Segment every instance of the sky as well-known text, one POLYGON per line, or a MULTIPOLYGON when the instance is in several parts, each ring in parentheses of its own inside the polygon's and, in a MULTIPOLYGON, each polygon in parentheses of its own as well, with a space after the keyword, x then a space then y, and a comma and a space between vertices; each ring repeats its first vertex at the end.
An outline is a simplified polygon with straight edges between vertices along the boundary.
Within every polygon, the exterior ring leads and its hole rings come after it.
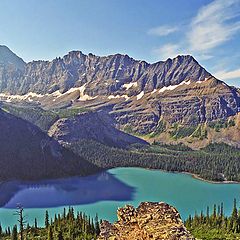
POLYGON ((189 54, 194 56, 199 63, 215 76, 231 85, 240 86, 240 0, 119 0, 18 0, 0 0, 0 45, 5 45, 27 62, 34 60, 50 60, 64 55, 73 50, 81 50, 84 54, 92 53, 96 55, 107 55, 117 53, 127 54, 136 59, 144 60, 151 63, 175 57, 180 54, 189 54))

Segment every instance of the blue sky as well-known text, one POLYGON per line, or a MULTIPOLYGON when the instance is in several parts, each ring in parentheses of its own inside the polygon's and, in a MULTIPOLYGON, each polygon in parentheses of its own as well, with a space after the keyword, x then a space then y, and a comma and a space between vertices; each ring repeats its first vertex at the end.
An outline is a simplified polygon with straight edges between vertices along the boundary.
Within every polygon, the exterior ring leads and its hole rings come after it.
POLYGON ((99 55, 106 55, 116 53, 128 54, 134 58, 154 62, 176 56, 180 54, 191 54, 209 71, 217 77, 232 85, 240 86, 240 0, 161 0, 59 0, 0 0, 0 44, 6 45, 26 61, 43 59, 48 60, 61 56, 72 50, 80 50, 86 53, 90 52, 99 55))

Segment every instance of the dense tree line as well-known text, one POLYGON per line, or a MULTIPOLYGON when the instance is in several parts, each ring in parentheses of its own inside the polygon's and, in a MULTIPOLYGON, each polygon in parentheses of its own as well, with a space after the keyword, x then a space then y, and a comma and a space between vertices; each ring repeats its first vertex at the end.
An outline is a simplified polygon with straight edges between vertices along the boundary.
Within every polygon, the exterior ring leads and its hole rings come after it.
POLYGON ((28 106, 30 105, 22 106, 17 106, 13 104, 9 103, 0 103, 0 107, 5 111, 11 114, 21 118, 30 122, 37 126, 42 130, 46 132, 49 130, 49 129, 58 119, 63 118, 67 118, 72 117, 80 113, 84 112, 89 111, 88 109, 84 108, 59 109, 53 110, 45 110, 37 106, 28 106))
POLYGON ((11 230, 9 226, 4 232, 0 225, 0 239, 5 240, 26 240, 30 239, 49 240, 83 240, 81 239, 89 240, 96 239, 96 238, 100 231, 100 223, 97 215, 93 218, 81 212, 74 213, 74 209, 69 207, 68 211, 64 210, 62 214, 55 215, 52 220, 49 216, 48 211, 46 211, 45 218, 45 227, 38 227, 36 218, 33 226, 26 224, 22 232, 22 238, 20 228, 23 223, 19 222, 19 228, 16 224, 11 230))
POLYGON ((224 144, 211 144, 207 147, 197 151, 194 151, 182 145, 163 145, 155 143, 155 145, 141 147, 137 147, 127 150, 112 148, 93 141, 84 141, 84 140, 69 145, 67 146, 77 154, 84 157, 84 158, 100 167, 105 169, 117 167, 141 167, 155 169, 160 169, 168 171, 189 172, 197 175, 200 177, 208 180, 221 181, 227 180, 232 181, 240 181, 240 149, 235 148, 224 144))
POLYGON ((188 229, 196 238, 205 239, 230 239, 228 240, 235 239, 240 239, 240 212, 237 207, 236 198, 233 205, 232 213, 230 216, 226 216, 224 212, 224 208, 223 203, 219 205, 214 204, 211 214, 208 206, 205 213, 203 211, 199 214, 196 213, 193 217, 190 215, 188 219, 185 221, 185 225, 188 229))
MULTIPOLYGON (((71 144, 66 145, 77 154, 100 167, 106 169, 116 167, 140 167, 156 169, 160 169, 168 171, 189 172, 197 175, 202 178, 209 180, 220 181, 226 180, 233 181, 240 181, 240 150, 225 144, 211 144, 207 147, 197 151, 195 151, 183 145, 164 145, 156 143, 156 142, 150 146, 143 147, 135 146, 127 150, 112 148, 96 142, 91 141, 81 140, 81 141, 71 144)), ((62 109, 47 111, 35 106, 30 107, 28 106, 17 107, 10 104, 3 104, 3 102, 1 107, 15 115, 25 119, 35 124, 45 131, 50 127, 53 122, 62 117, 69 117, 74 116, 79 113, 88 110, 83 108, 77 109, 62 109)), ((176 127, 177 131, 173 135, 177 137, 183 137, 194 129, 190 129, 176 127)), ((195 137, 206 137, 204 128, 200 125, 194 131, 195 137)), ((229 120, 224 126, 226 127, 235 125, 233 120, 229 120)), ((159 124, 159 130, 164 131, 164 123, 159 124)), ((77 163, 69 163, 69 167, 76 168, 77 163)), ((69 175, 75 175, 70 172, 69 175)), ((88 172, 92 172, 90 168, 88 172)))

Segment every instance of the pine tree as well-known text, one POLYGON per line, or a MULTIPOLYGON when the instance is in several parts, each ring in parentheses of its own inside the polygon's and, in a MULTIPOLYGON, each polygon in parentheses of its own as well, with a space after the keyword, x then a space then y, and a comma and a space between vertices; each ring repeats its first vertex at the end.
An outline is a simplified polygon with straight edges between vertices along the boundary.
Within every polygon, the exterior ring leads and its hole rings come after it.
POLYGON ((209 210, 209 206, 207 206, 206 215, 206 220, 207 224, 209 224, 210 216, 209 210))
POLYGON ((14 240, 18 240, 17 226, 15 224, 12 230, 12 234, 11 239, 14 240))
POLYGON ((236 221, 238 217, 237 205, 236 200, 235 198, 234 200, 234 204, 232 214, 231 216, 233 221, 236 221))
POLYGON ((35 217, 34 223, 34 227, 37 229, 38 228, 37 219, 35 217))
MULTIPOLYGON (((15 215, 17 215, 19 219, 18 218, 19 226, 20 236, 20 240, 23 240, 23 235, 24 227, 26 223, 24 214, 23 215, 24 209, 20 206, 19 206, 17 211, 16 211, 15 215)), ((10 230, 8 231, 10 232, 10 230)), ((10 235, 10 233, 8 234, 10 235)))
POLYGON ((217 214, 216 211, 216 204, 214 204, 213 211, 213 219, 216 219, 217 214))
POLYGON ((63 215, 63 219, 66 219, 66 209, 64 207, 63 215))
POLYGON ((52 228, 50 225, 48 232, 48 240, 53 240, 53 233, 52 228))
POLYGON ((95 231, 96 235, 99 235, 100 231, 100 226, 98 218, 98 214, 96 214, 95 219, 95 231))
POLYGON ((46 211, 45 218, 45 227, 48 228, 49 224, 49 216, 48 211, 46 211))
POLYGON ((221 217, 222 218, 224 214, 224 210, 223 203, 221 203, 220 215, 221 217))

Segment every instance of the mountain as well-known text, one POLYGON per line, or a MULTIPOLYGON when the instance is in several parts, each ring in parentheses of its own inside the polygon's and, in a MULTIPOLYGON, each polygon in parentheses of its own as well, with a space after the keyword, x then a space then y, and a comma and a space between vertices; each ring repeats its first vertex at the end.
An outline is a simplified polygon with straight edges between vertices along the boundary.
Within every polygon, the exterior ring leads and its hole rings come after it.
POLYGON ((116 119, 123 127, 130 126, 132 131, 144 134, 157 130, 158 126, 165 124, 170 126, 176 124, 187 126, 196 126, 203 123, 215 121, 221 119, 226 119, 230 116, 234 116, 240 111, 240 94, 233 88, 218 80, 213 77, 211 77, 203 81, 199 81, 195 82, 191 80, 182 84, 164 88, 145 94, 138 100, 119 103, 114 106, 112 113, 116 119))
POLYGON ((181 240, 192 240, 196 239, 188 232, 181 219, 179 212, 173 207, 167 204, 162 202, 158 203, 150 202, 143 202, 135 209, 132 205, 127 205, 123 208, 119 208, 117 212, 118 221, 112 224, 107 221, 102 221, 100 228, 101 231, 98 240, 111 239, 122 240, 120 239, 129 240, 139 240, 144 239, 148 240, 150 239, 155 240, 159 239, 170 240, 176 239, 181 240))
MULTIPOLYGON (((35 61, 27 63, 20 71, 16 66, 14 71, 0 71, 0 100, 16 104, 23 103, 37 106, 46 110, 65 109, 86 109, 93 112, 102 111, 107 115, 103 118, 111 118, 110 122, 114 123, 114 127, 129 134, 139 136, 148 141, 166 141, 170 142, 181 141, 192 147, 203 147, 217 139, 238 146, 240 140, 238 136, 240 131, 239 127, 240 95, 239 89, 229 86, 222 81, 217 79, 202 67, 192 56, 186 55, 151 64, 144 61, 136 60, 126 55, 117 54, 102 57, 91 54, 86 55, 79 51, 72 51, 61 58, 59 57, 51 61, 35 61)), ((91 121, 87 121, 87 129, 91 129, 93 135, 100 139, 100 135, 96 131, 96 124, 101 122, 94 116, 91 121)), ((59 120, 54 126, 55 130, 60 127, 74 125, 67 120, 59 120)), ((71 136, 87 136, 82 133, 82 128, 75 128, 79 131, 71 136)), ((55 137, 59 138, 60 134, 55 131, 55 137)), ((64 134, 65 139, 71 135, 64 134)))
POLYGON ((1 154, 0 169, 0 180, 19 179, 29 179, 54 178, 75 175, 82 175, 82 176, 94 173, 99 169, 82 158, 75 155, 71 152, 63 147, 55 140, 42 131, 37 127, 26 121, 16 117, 0 109, 0 129, 1 133, 0 138, 0 150, 1 154))
POLYGON ((116 147, 125 148, 132 144, 148 144, 144 140, 123 132, 115 128, 112 118, 110 117, 102 111, 95 112, 87 112, 81 113, 73 117, 69 118, 62 118, 56 121, 51 127, 48 132, 48 134, 56 139, 61 142, 73 143, 84 139, 87 140, 94 140, 101 143, 112 147, 116 147))
POLYGON ((5 91, 3 90, 7 89, 11 91, 19 86, 18 81, 21 76, 22 76, 25 66, 25 62, 10 50, 8 47, 0 45, 0 91, 5 91), (9 79, 11 79, 11 83, 10 84, 9 79))
POLYGON ((192 79, 195 81, 200 81, 211 76, 205 69, 201 67, 193 57, 189 56, 179 56, 174 59, 169 59, 165 62, 158 62, 154 64, 150 64, 144 61, 135 60, 127 55, 116 54, 104 57, 96 56, 92 54, 85 55, 79 51, 73 51, 61 58, 57 58, 52 61, 34 61, 26 64, 23 73, 16 78, 20 85, 17 86, 13 83, 17 80, 9 76, 8 82, 9 86, 16 86, 15 88, 6 87, 3 91, 13 94, 13 93, 24 94, 31 92, 43 94, 50 93, 56 91, 65 92, 71 88, 76 87, 85 86, 85 93, 93 97, 99 95, 110 95, 117 92, 123 93, 133 87, 137 94, 144 90, 148 91, 170 85, 175 85, 187 80, 192 79))
POLYGON ((17 69, 23 69, 25 66, 25 62, 19 57, 14 53, 6 46, 0 45, 0 65, 3 66, 3 65, 7 66, 11 66, 16 68, 17 69))

